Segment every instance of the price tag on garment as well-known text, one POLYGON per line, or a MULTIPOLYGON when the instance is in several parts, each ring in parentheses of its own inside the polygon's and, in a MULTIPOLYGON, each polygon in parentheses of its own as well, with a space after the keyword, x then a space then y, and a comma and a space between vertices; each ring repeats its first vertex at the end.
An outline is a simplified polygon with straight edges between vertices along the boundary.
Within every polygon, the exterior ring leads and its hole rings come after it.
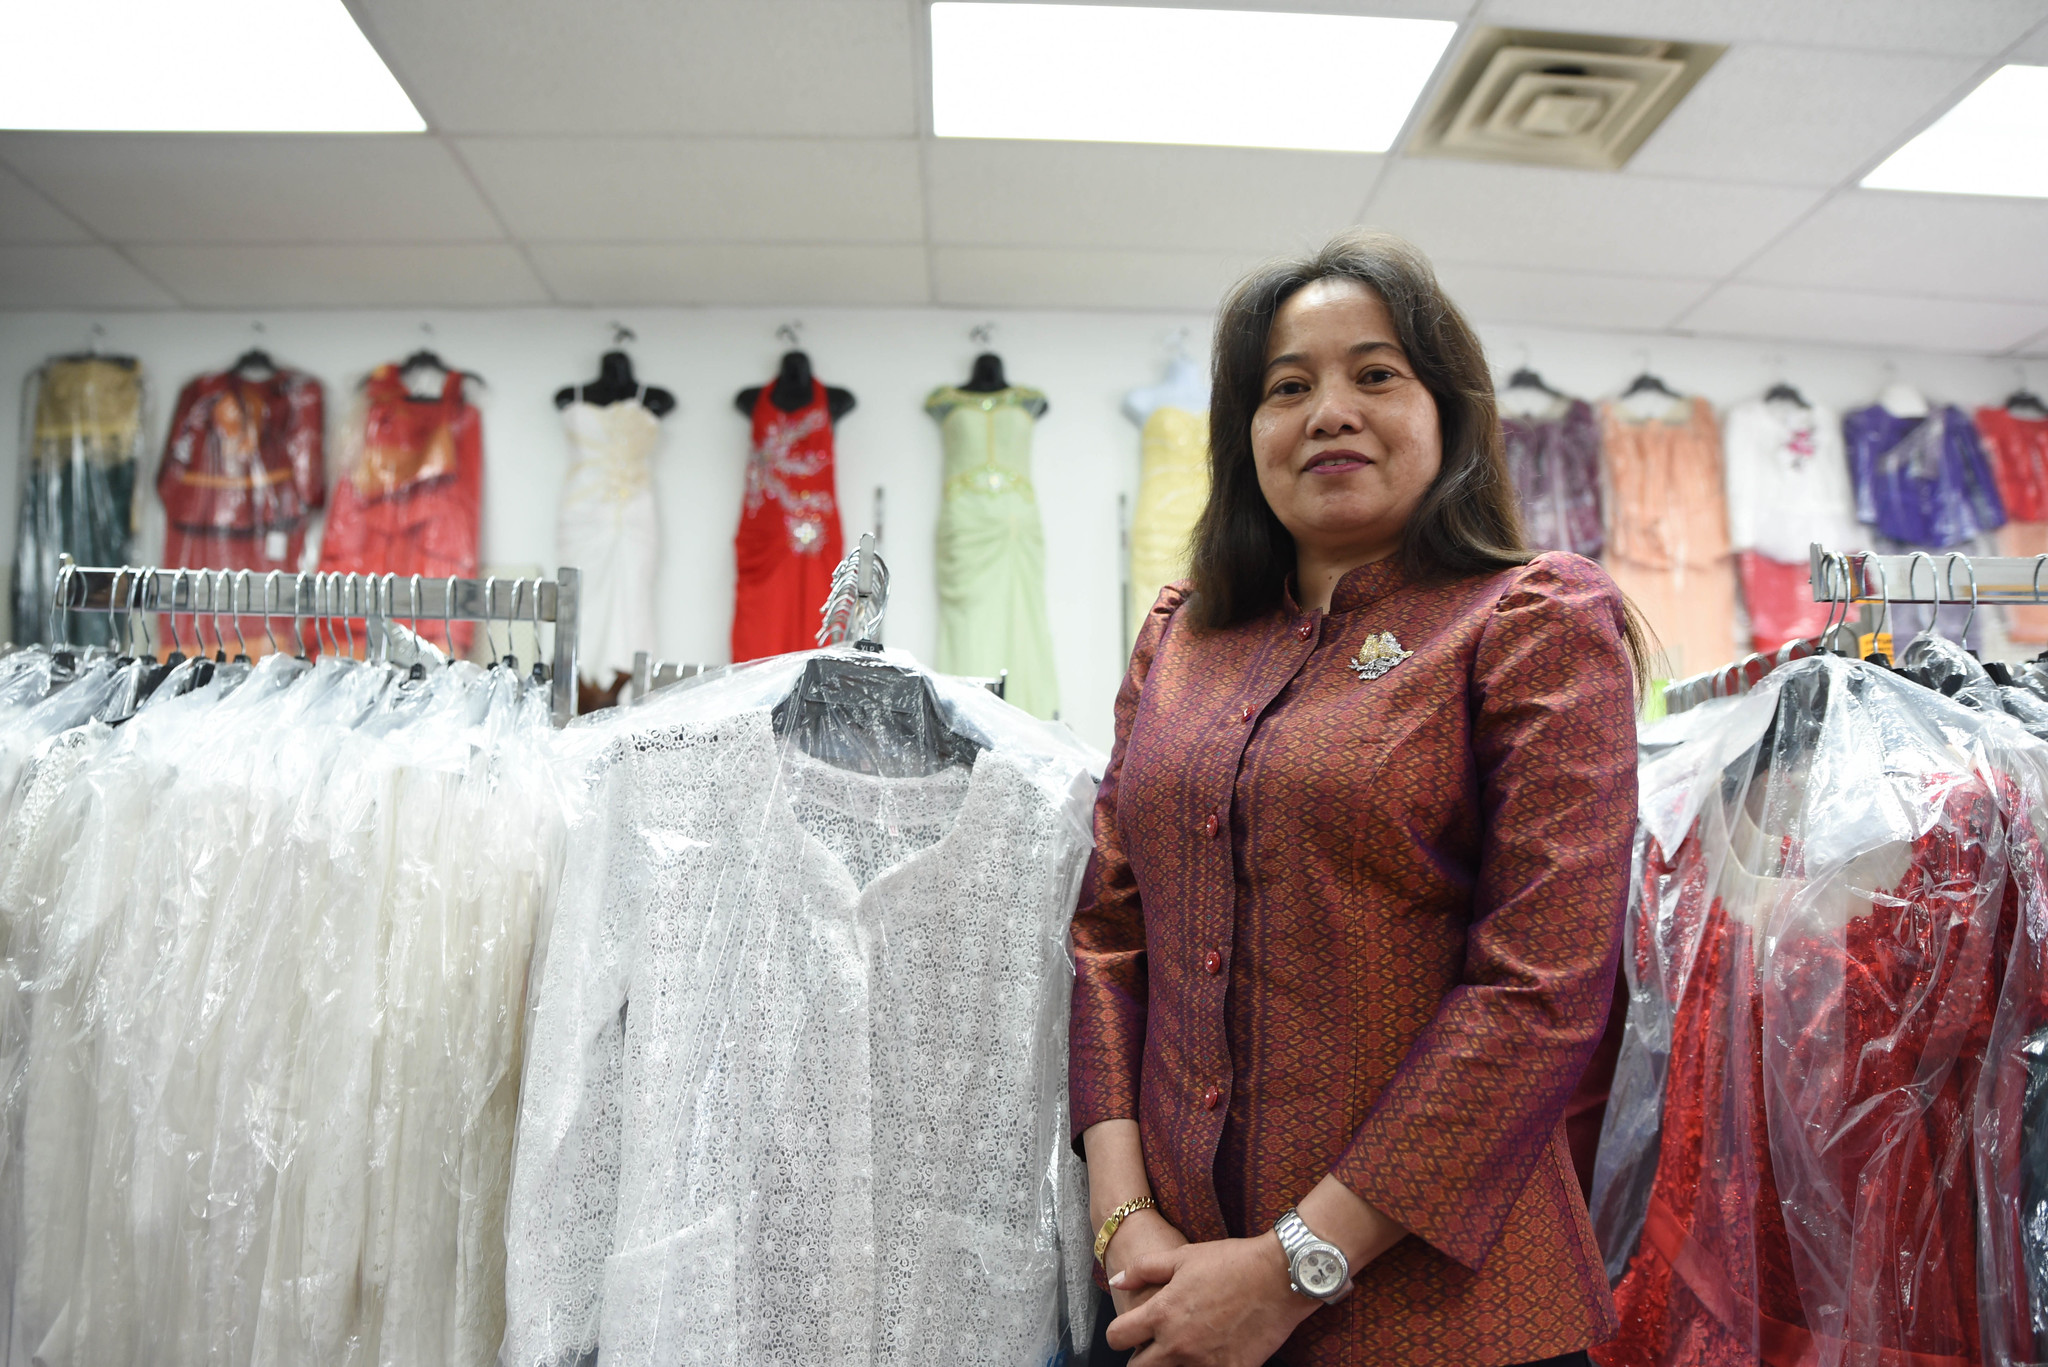
POLYGON ((1889 632, 1864 634, 1858 637, 1858 657, 1868 659, 1873 653, 1882 655, 1888 660, 1895 658, 1893 651, 1893 637, 1889 632))
POLYGON ((264 547, 266 557, 270 562, 279 563, 284 561, 288 547, 287 534, 280 530, 273 530, 266 533, 264 547))

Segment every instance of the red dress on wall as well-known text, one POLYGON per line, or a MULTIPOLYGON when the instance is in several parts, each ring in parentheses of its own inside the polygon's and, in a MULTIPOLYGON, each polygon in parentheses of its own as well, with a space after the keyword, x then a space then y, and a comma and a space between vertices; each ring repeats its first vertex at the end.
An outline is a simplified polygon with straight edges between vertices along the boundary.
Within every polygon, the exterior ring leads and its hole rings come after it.
POLYGON ((735 539, 737 582, 731 645, 734 663, 816 647, 821 612, 844 543, 836 500, 832 425, 825 385, 813 379, 810 402, 788 414, 772 403, 773 382, 763 387, 754 408, 743 512, 735 539))
MULTIPOLYGON (((164 567, 249 570, 259 579, 272 571, 295 573, 299 568, 308 517, 324 503, 324 401, 321 383, 302 372, 280 369, 259 380, 233 370, 193 378, 180 393, 156 482, 167 517, 164 567)), ((240 628, 253 650, 263 629, 262 617, 243 617, 240 628)), ((246 580, 238 587, 245 601, 261 602, 261 587, 246 580)), ((179 635, 193 632, 192 618, 180 615, 175 622, 179 635)))
MULTIPOLYGON (((414 399, 397 365, 381 365, 366 382, 360 456, 336 488, 318 560, 320 571, 437 579, 477 576, 480 557, 480 519, 483 471, 480 414, 463 398, 463 375, 449 372, 438 397, 414 399)), ((447 644, 444 624, 425 620, 416 625, 421 635, 441 646, 447 644)), ((474 624, 453 624, 455 654, 467 653, 474 624)))

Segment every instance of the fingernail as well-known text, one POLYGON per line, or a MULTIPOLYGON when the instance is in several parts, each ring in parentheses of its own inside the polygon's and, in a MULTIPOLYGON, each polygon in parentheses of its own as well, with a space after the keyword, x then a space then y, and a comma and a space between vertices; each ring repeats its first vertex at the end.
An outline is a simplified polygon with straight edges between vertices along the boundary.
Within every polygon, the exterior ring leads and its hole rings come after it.
POLYGON ((1125 1280, 1125 1273, 1121 1271, 1108 1279, 1108 1285, 1113 1288, 1120 1288, 1125 1280))

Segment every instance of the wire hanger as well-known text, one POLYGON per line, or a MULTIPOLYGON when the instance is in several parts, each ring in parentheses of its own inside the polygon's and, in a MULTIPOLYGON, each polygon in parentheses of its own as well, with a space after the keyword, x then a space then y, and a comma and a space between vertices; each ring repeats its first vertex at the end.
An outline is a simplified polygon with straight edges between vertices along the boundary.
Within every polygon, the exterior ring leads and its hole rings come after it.
POLYGON ((1812 406, 1798 389, 1782 377, 1783 365, 1783 357, 1773 357, 1773 371, 1780 376, 1765 392, 1764 399, 1765 403, 1780 402, 1792 404, 1802 409, 1810 410, 1812 406))
POLYGON ((2029 409, 2038 416, 2048 417, 2048 403, 2029 387, 2025 366, 2015 366, 2020 386, 2004 399, 2002 406, 2009 412, 2021 409, 2029 409))
POLYGON ((1650 354, 1646 351, 1635 353, 1642 358, 1643 370, 1634 377, 1623 391, 1621 397, 1626 398, 1643 393, 1657 393, 1677 401, 1686 397, 1674 390, 1660 377, 1653 373, 1650 367, 1650 354))

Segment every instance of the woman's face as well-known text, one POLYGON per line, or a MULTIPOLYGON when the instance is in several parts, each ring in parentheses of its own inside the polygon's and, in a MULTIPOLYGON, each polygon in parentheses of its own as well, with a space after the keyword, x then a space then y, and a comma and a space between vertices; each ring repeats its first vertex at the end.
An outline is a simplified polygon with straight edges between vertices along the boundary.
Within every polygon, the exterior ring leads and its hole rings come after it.
POLYGON ((1260 486, 1271 509, 1295 540, 1298 553, 1364 563, 1391 555, 1399 544, 1403 528, 1441 468, 1441 439, 1436 405, 1398 341, 1389 312, 1376 293, 1354 279, 1324 278, 1299 289, 1279 308, 1270 331, 1261 402, 1253 415, 1251 437, 1260 486))

